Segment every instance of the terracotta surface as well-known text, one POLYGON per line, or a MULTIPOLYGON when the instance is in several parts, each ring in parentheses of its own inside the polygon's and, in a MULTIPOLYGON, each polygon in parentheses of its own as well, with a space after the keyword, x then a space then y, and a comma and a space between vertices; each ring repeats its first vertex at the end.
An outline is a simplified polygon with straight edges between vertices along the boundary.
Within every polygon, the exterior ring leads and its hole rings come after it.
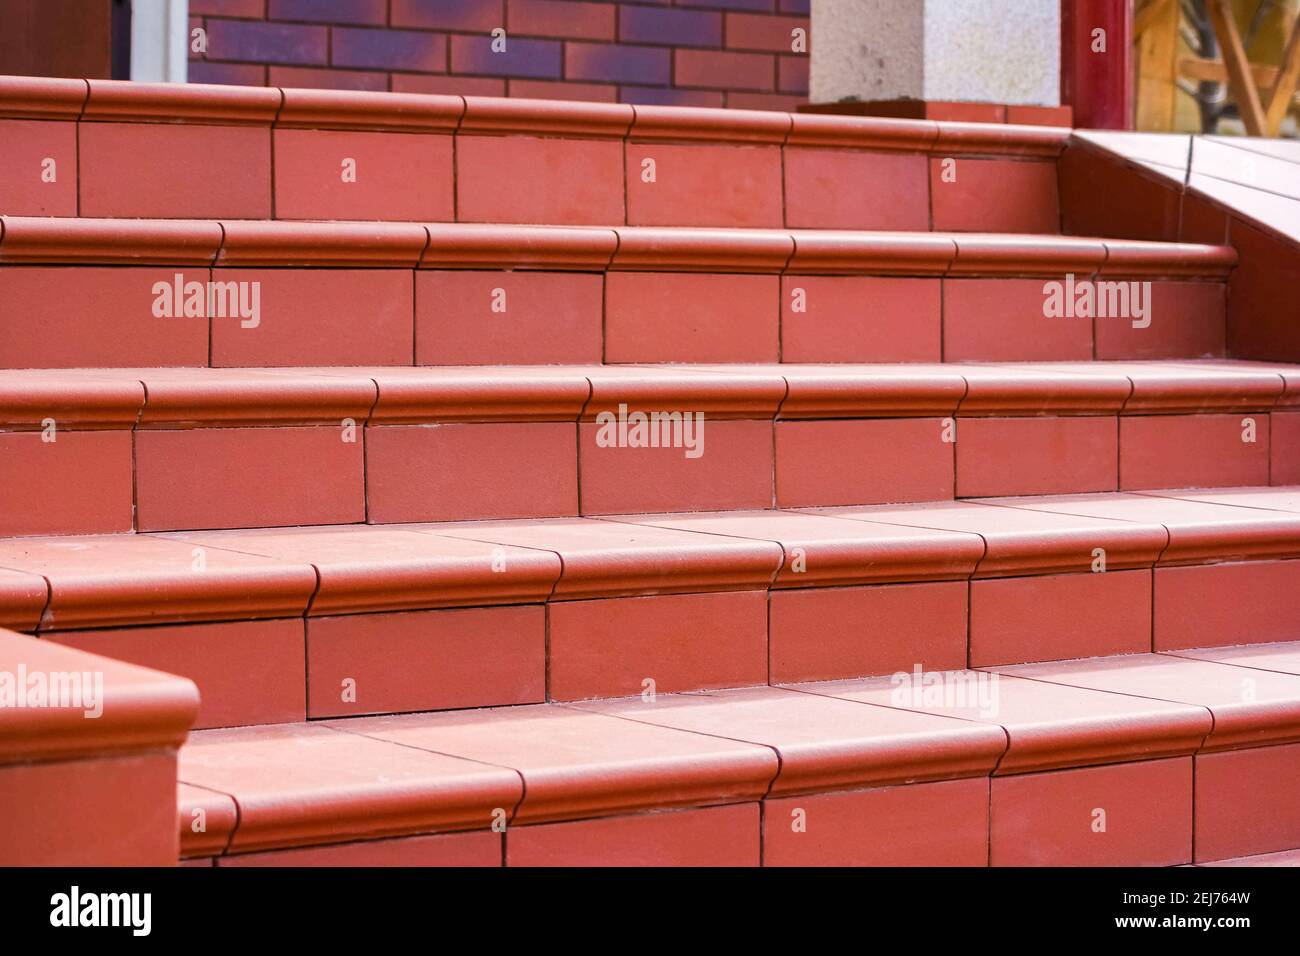
POLYGON ((1042 282, 1035 280, 960 279, 944 281, 944 343, 943 356, 945 361, 998 361, 1085 360, 1092 357, 1092 331, 1090 319, 1044 316, 1045 299, 1042 282))
POLYGON ((784 275, 781 282, 781 360, 787 362, 935 362, 941 358, 941 302, 939 281, 884 277, 837 277, 784 275))
POLYGON ((132 487, 132 445, 130 431, 0 432, 0 491, 6 502, 6 509, 0 516, 0 535, 27 535, 131 531, 133 522, 132 487))
POLYGON ((802 148, 790 146, 784 150, 784 177, 786 224, 796 228, 924 231, 930 227, 928 165, 924 155, 880 152, 802 148), (846 182, 888 183, 890 188, 877 192, 862 190, 846 192, 841 185, 846 182))
POLYGON ((1300 838, 1300 811, 1293 796, 1300 777, 1300 744, 1285 745, 1200 755, 1196 759, 1196 858, 1198 862, 1233 856, 1269 853, 1294 848, 1300 838), (1241 806, 1251 806, 1252 812, 1243 814, 1241 806))
POLYGON ((783 223, 781 150, 775 146, 670 144, 637 142, 635 128, 626 149, 627 224, 631 225, 666 226, 780 227, 783 223), (653 167, 653 182, 645 179, 653 167))
POLYGON ((606 225, 624 222, 623 181, 623 147, 618 141, 536 138, 528 136, 501 138, 461 134, 456 137, 457 172, 456 195, 457 219, 467 222, 504 222, 606 225))
POLYGON ((1269 473, 1269 415, 1228 415, 1148 416, 1124 417, 1120 422, 1120 487, 1125 490, 1147 488, 1232 486, 1267 484, 1269 473))
POLYGON ((296 867, 309 866, 342 867, 498 867, 502 865, 501 835, 488 830, 375 840, 306 848, 230 855, 219 858, 218 865, 222 867, 296 867))
POLYGON ((943 141, 938 144, 938 154, 930 158, 930 181, 933 228, 942 230, 965 231, 992 231, 1022 233, 1055 233, 1060 231, 1055 163, 957 157, 953 162, 954 181, 946 180, 944 162, 953 157, 943 155, 943 141))
POLYGON ((77 124, 70 122, 41 122, 3 118, 0 122, 0 167, 6 169, 6 176, 0 180, 0 209, 7 215, 36 216, 77 216, 77 124))
POLYGON ((959 423, 956 444, 956 475, 955 494, 959 497, 981 497, 998 494, 1044 495, 1086 491, 1113 491, 1117 487, 1119 448, 1115 419, 1103 417, 1083 416, 1047 418, 964 418, 959 423))

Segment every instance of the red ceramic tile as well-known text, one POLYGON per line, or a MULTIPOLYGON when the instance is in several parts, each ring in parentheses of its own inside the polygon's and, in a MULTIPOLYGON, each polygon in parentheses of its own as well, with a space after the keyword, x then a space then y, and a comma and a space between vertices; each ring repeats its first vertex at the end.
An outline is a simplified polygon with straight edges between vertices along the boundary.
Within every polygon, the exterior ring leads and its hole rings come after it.
POLYGON ((502 865, 502 836, 490 830, 427 835, 255 853, 236 854, 219 858, 218 866, 225 867, 498 867, 502 865))
POLYGON ((1271 413, 1269 426, 1270 438, 1270 483, 1274 485, 1291 485, 1300 484, 1300 413, 1275 412, 1271 413))
POLYGON ((170 288, 179 274, 183 283, 208 281, 208 270, 133 267, 119 268, 71 266, 49 267, 6 266, 0 269, 0 299, 13 314, 25 316, 24 321, 8 323, 0 349, 0 364, 7 368, 48 368, 154 366, 206 366, 208 362, 208 322, 204 317, 155 317, 156 283, 164 283, 170 288))
POLYGON ((765 745, 780 755, 780 771, 771 784, 770 794, 778 796, 929 780, 987 776, 1006 745, 1002 729, 982 724, 770 687, 755 687, 693 694, 659 695, 652 700, 638 698, 574 705, 623 718, 625 722, 670 727, 685 732, 765 745))
POLYGON ((941 300, 939 280, 864 276, 786 276, 782 277, 781 302, 781 359, 786 362, 933 362, 941 360, 941 300))
POLYGON ((928 162, 923 154, 892 153, 795 147, 784 149, 784 182, 787 225, 796 228, 821 228, 875 230, 923 231, 930 229, 928 162), (845 190, 845 183, 864 184, 862 188, 845 190))
POLYGON ((359 442, 344 440, 343 428, 332 426, 165 430, 143 430, 136 433, 136 462, 137 526, 142 531, 178 530, 360 522, 365 519, 363 452, 359 442))
POLYGON ((296 619, 63 632, 49 635, 45 639, 93 653, 184 677, 195 682, 202 698, 195 729, 298 721, 305 719, 306 684, 303 621, 296 619))
POLYGON ((990 863, 994 866, 1169 866, 1192 861, 1192 770, 1190 757, 1171 759, 995 778, 992 782, 990 822, 990 863))
POLYGON ((1157 281, 1151 283, 1148 303, 1150 324, 1146 327, 1134 327, 1146 320, 1138 318, 1098 318, 1095 322, 1097 359, 1158 359, 1223 357, 1226 348, 1225 285, 1220 282, 1187 282, 1157 281))
POLYGON ((1291 867, 1300 866, 1300 849, 1282 851, 1277 853, 1256 855, 1199 863, 1198 866, 1219 867, 1291 867))
POLYGON ((308 712, 311 717, 347 716, 357 714, 393 713, 540 702, 545 698, 546 642, 544 611, 540 606, 475 608, 309 618, 307 625, 308 712))
POLYGON ((1240 357, 1292 361, 1300 360, 1300 339, 1293 324, 1286 317, 1293 290, 1300 279, 1300 254, 1292 244, 1234 218, 1230 229, 1231 241, 1240 253, 1240 263, 1231 276, 1229 303, 1229 354, 1240 357))
POLYGON ((1104 416, 1055 417, 991 418, 962 417, 958 423, 956 449, 956 496, 961 497, 983 497, 1001 495, 1037 495, 1116 490, 1119 452, 1116 418, 1104 416))
POLYGON ((77 216, 77 163, 76 124, 71 122, 4 119, 0 121, 0 167, 6 171, 0 183, 0 212, 6 215, 35 216, 77 216))
POLYGON ((330 723, 376 742, 393 742, 412 754, 424 750, 456 756, 498 768, 513 768, 515 779, 523 778, 524 792, 510 823, 546 822, 713 804, 755 801, 765 793, 777 770, 777 758, 769 748, 713 736, 679 731, 578 709, 572 705, 535 705, 449 713, 349 719, 330 723))
POLYGON ((590 274, 511 271, 420 271, 416 277, 416 365, 546 364, 600 362, 602 353, 603 277, 590 274))
POLYGON ((1196 860, 1202 861, 1242 855, 1267 853, 1295 848, 1300 842, 1300 803, 1294 798, 1300 783, 1300 744, 1277 746, 1196 756, 1196 860))
POLYGON ((93 217, 266 219, 271 217, 271 134, 268 128, 186 124, 86 122, 79 125, 80 188, 80 215, 93 217))
MULTIPOLYGON (((1178 237, 1182 194, 1179 184, 1118 160, 1090 146, 1071 145, 1063 153, 1058 165, 1060 182, 1060 203, 1065 233, 1077 235, 1100 235, 1137 239, 1172 241, 1178 237)), ((1187 137, 1179 137, 1184 157, 1187 149, 1187 137)), ((1174 170, 1180 183, 1182 170, 1174 170)))
POLYGON ((758 802, 734 805, 510 828, 506 836, 506 866, 659 867, 759 866, 760 860, 760 819, 758 802))
POLYGON ((524 423, 457 423, 371 426, 366 432, 366 480, 369 521, 376 523, 575 515, 578 511, 578 470, 575 425, 570 423, 532 422, 524 423))
POLYGON ((773 491, 773 459, 772 422, 705 420, 696 428, 694 449, 683 447, 622 447, 604 444, 614 426, 592 422, 579 424, 579 464, 581 513, 590 515, 688 510, 761 508, 771 506, 773 491))
POLYGON ((599 697, 632 696, 650 691, 660 693, 767 683, 767 604, 765 591, 665 595, 551 603, 547 608, 549 698, 560 701, 599 697))
POLYGON ((944 361, 999 361, 1090 360, 1093 352, 1092 323, 1090 319, 1045 316, 1044 282, 1037 279, 944 279, 944 361))
POLYGON ((677 144, 629 142, 626 148, 627 219, 629 225, 670 226, 779 227, 783 226, 781 150, 776 146, 677 144))
POLYGON ((1060 233, 1060 214, 1058 205, 1056 163, 1051 162, 935 156, 930 157, 930 184, 933 228, 937 230, 1039 234, 1060 233), (950 159, 951 172, 945 182, 945 165, 950 159))
POLYGON ((233 799, 228 795, 178 782, 175 787, 175 795, 182 861, 180 865, 215 865, 214 855, 224 852, 238 821, 238 810, 233 799), (185 860, 188 856, 195 859, 185 860))
POLYGON ((1019 105, 1007 105, 1006 110, 1006 122, 1010 124, 1058 126, 1073 127, 1073 108, 1067 105, 1054 107, 1019 105))
POLYGON ((1193 647, 1265 643, 1292 639, 1299 636, 1295 625, 1293 596, 1300 585, 1300 560, 1216 564, 1156 569, 1154 590, 1154 650, 1193 647))
POLYGON ((456 136, 457 218, 465 222, 491 222, 608 225, 624 222, 623 181, 623 143, 618 141, 460 135, 456 136))
POLYGON ((70 534, 132 530, 133 510, 132 444, 130 431, 78 431, 62 430, 52 433, 53 441, 46 441, 42 432, 0 432, 0 496, 7 504, 0 516, 0 535, 70 534))
POLYGON ((453 221, 452 141, 450 136, 412 133, 279 129, 274 131, 275 162, 274 166, 275 216, 284 219, 453 221))
POLYGON ((763 822, 764 866, 910 866, 977 867, 988 865, 989 779, 973 778, 867 790, 766 799, 763 822))
POLYGON ((38 575, 0 569, 0 627, 24 631, 35 631, 47 602, 47 587, 45 581, 38 575))
POLYGON ((254 283, 260 297, 260 314, 254 318, 216 317, 212 318, 212 365, 216 367, 342 365, 410 365, 413 356, 412 273, 400 270, 296 269, 214 269, 214 282, 254 283))
POLYGON ((1120 490, 1136 489, 1260 485, 1268 484, 1270 415, 1247 412, 1226 415, 1125 416, 1120 419, 1120 490))
POLYGON ((840 588, 777 589, 770 594, 770 679, 772 683, 832 680, 909 670, 918 662, 927 670, 965 667, 967 656, 967 583, 955 581, 840 588))
POLYGON ((974 667, 1011 663, 1145 652, 1151 649, 1152 618, 1151 573, 1148 569, 1100 573, 1055 575, 979 580, 971 583, 970 664, 974 667))
POLYGON ((317 723, 264 726, 195 732, 181 751, 177 777, 181 782, 231 795, 239 805, 239 823, 229 846, 232 852, 266 850, 418 834, 441 830, 482 830, 516 804, 521 796, 519 776, 508 769, 406 747, 317 723))
POLYGON ((953 444, 943 441, 944 420, 929 418, 809 421, 780 421, 775 424, 776 497, 777 507, 799 507, 935 500, 953 496, 953 444))
POLYGON ((647 362, 778 362, 779 284, 777 276, 664 273, 620 273, 609 273, 606 279, 605 361, 612 363, 647 362))
POLYGON ((1283 642, 1223 647, 1209 647, 1168 651, 1172 656, 1183 657, 1293 674, 1300 674, 1300 641, 1283 641, 1283 642))
POLYGON ((174 866, 178 857, 175 807, 176 759, 173 753, 148 753, 84 760, 23 764, 0 767, 0 816, 5 822, 5 841, 0 850, 0 864, 7 866, 174 866))
POLYGON ((1229 215, 1215 205, 1189 192, 1183 194, 1182 205, 1182 223, 1179 237, 1180 241, 1222 245, 1228 243, 1229 215))

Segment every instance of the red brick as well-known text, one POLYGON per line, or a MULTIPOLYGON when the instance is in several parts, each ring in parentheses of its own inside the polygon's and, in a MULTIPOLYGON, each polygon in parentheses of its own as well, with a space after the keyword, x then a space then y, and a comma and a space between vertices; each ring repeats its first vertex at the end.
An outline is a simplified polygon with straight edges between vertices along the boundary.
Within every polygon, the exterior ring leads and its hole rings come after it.
POLYGON ((580 424, 580 483, 582 514, 602 514, 767 508, 772 504, 772 425, 770 421, 704 421, 705 454, 693 459, 685 457, 685 448, 598 447, 597 443, 598 423, 580 424))
POLYGON ((208 270, 149 267, 108 268, 87 266, 42 267, 6 266, 0 269, 0 299, 8 313, 25 318, 22 322, 8 322, 0 342, 0 367, 17 368, 126 367, 149 366, 204 366, 208 364, 208 321, 203 318, 161 318, 153 316, 154 283, 172 284, 179 273, 183 282, 206 282, 208 270))
POLYGON ((617 97, 617 86, 557 81, 511 79, 509 83, 509 95, 516 97, 586 101, 616 102, 617 97))
POLYGON ((269 66, 268 86, 278 87, 357 90, 379 92, 387 91, 389 87, 388 74, 383 72, 331 69, 317 69, 297 67, 269 66))
POLYGON ((137 479, 137 524, 139 531, 156 531, 349 523, 365 521, 361 444, 342 441, 340 428, 332 426, 299 427, 213 428, 182 430, 141 430, 136 433, 137 479))
POLYGON ((57 429, 53 441, 45 441, 42 432, 0 432, 0 498, 5 504, 0 511, 0 535, 70 534, 131 531, 133 518, 132 440, 130 431, 73 431, 57 429))
POLYGON ((1273 412, 1270 417, 1270 484, 1279 486, 1300 484, 1300 413, 1291 413, 1273 412))
POLYGON ((412 272, 403 270, 293 269, 216 269, 213 274, 217 282, 260 282, 260 325, 244 328, 241 318, 212 318, 212 365, 224 367, 340 365, 410 365, 413 353, 412 272))
POLYGON ((0 119, 0 213, 16 216, 77 216, 77 143, 76 124, 72 122, 0 119), (44 181, 52 175, 54 181, 44 181))
POLYGON ((785 92, 807 95, 809 91, 809 60, 806 55, 778 57, 778 88, 785 92))
POLYGON ((544 364, 600 363, 602 348, 603 280, 599 275, 516 271, 419 271, 416 276, 416 365, 544 364), (505 312, 493 312, 493 301, 504 301, 505 312), (495 290, 500 290, 505 299, 494 299, 495 290))
POLYGON ((392 92, 425 93, 445 95, 506 96, 506 80, 501 78, 424 75, 393 73, 392 78, 392 92))
POLYGON ((718 13, 658 8, 625 4, 620 9, 618 28, 620 41, 678 46, 720 47, 722 43, 722 15, 718 13))
POLYGON ((1192 760, 1187 757, 993 778, 991 792, 990 861, 993 866, 1157 866, 1189 863, 1192 855, 1192 760))
POLYGON ((1008 105, 1006 109, 1006 122, 1010 124, 1073 127, 1072 108, 1068 105, 1053 107, 1044 106, 1008 105))
POLYGON ((985 777, 874 789, 764 800, 764 866, 863 866, 908 867, 914 866, 971 867, 988 865, 989 779, 985 777))
POLYGON ((596 225, 609 225, 624 222, 622 142, 524 137, 493 137, 457 135, 457 181, 459 221, 596 225))
POLYGON ((335 66, 384 70, 405 70, 419 72, 444 72, 447 62, 447 38, 441 35, 420 31, 407 31, 384 29, 355 29, 332 27, 331 33, 330 63, 335 66))
POLYGON ((304 628, 302 619, 247 621, 49 633, 44 638, 103 656, 186 677, 197 684, 202 700, 195 729, 299 721, 306 719, 306 685, 304 628))
POLYGON ((367 488, 370 521, 377 523, 495 518, 573 516, 578 510, 577 463, 574 423, 456 423, 432 425, 385 425, 366 429, 367 488))
POLYGON ((965 581, 879 585, 844 588, 777 589, 770 593, 770 681, 776 683, 844 679, 907 671, 918 663, 928 670, 961 669, 967 664, 967 585, 965 581))
POLYGON ((227 17, 264 18, 266 11, 266 0, 190 0, 189 9, 190 14, 202 14, 227 17))
POLYGON ((629 225, 677 225, 780 228, 783 222, 780 148, 773 146, 688 145, 629 143, 626 150, 627 220, 629 225), (654 160, 655 182, 643 181, 643 165, 647 157, 654 160))
POLYGON ((780 421, 775 424, 777 507, 807 507, 940 500, 954 496, 953 445, 942 440, 943 420, 926 418, 805 421, 780 421))
POLYGON ((760 861, 760 826, 758 803, 713 807, 510 828, 506 834, 507 866, 592 866, 611 867, 758 866, 760 861))
POLYGON ((659 693, 762 684, 767 681, 767 614, 766 591, 747 591, 617 598, 548 604, 549 694, 552 701, 639 695, 647 690, 646 680, 653 681, 653 693, 659 693))
POLYGON ((953 122, 1006 123, 1006 109, 1002 104, 985 103, 942 101, 929 101, 924 103, 924 118, 932 121, 953 122))
POLYGON ((713 91, 685 90, 662 87, 620 86, 619 90, 620 102, 634 104, 683 106, 719 108, 724 106, 723 93, 713 91))
POLYGON ((498 833, 485 830, 460 833, 438 834, 225 856, 219 857, 218 866, 225 867, 271 866, 278 867, 486 867, 499 867, 502 863, 502 836, 498 833))
POLYGON ((608 273, 606 280, 605 361, 612 363, 645 362, 778 362, 778 308, 779 280, 776 276, 663 273, 608 273))
POLYGON ((1092 324, 1088 319, 1046 317, 1044 311, 1043 280, 996 278, 992 279, 944 279, 944 360, 950 362, 967 361, 1087 361, 1092 359, 1092 324))
POLYGON ((313 718, 385 713, 397 713, 542 702, 545 698, 546 658, 545 612, 540 605, 529 606, 451 609, 309 618, 307 624, 308 714, 313 718), (351 680, 356 701, 343 701, 344 682, 351 680))
POLYGON ((727 91, 725 95, 727 108, 758 110, 767 110, 795 112, 799 106, 808 102, 807 96, 769 93, 751 93, 740 91, 727 91))
POLYGON ((1195 801, 1196 858, 1198 862, 1291 849, 1300 844, 1300 802, 1295 798, 1300 789, 1300 743, 1238 751, 1197 755, 1195 801))
POLYGON ((564 74, 569 79, 653 85, 668 85, 672 79, 672 63, 669 50, 632 45, 596 43, 566 42, 565 47, 564 74))
POLYGON ((1150 326, 1143 328, 1134 328, 1134 318, 1099 318, 1095 320, 1096 358, 1104 360, 1134 359, 1138 360, 1223 357, 1226 353, 1225 285, 1219 282, 1193 282, 1153 281, 1147 303, 1150 326))
POLYGON ((507 28, 510 34, 533 36, 595 40, 613 40, 615 35, 616 7, 613 3, 571 2, 567 0, 510 0, 507 6, 507 28))
POLYGON ((1116 490, 1119 459, 1116 418, 1107 416, 1074 417, 960 418, 957 428, 956 457, 956 496, 962 498, 1019 495, 1064 494, 1116 490))
POLYGON ((1147 569, 1095 573, 1048 575, 971 581, 970 590, 970 665, 974 667, 1148 652, 1151 648, 1152 620, 1152 577, 1147 569))
POLYGON ((80 181, 80 214, 87 217, 202 218, 268 219, 271 215, 271 138, 270 129, 180 124, 89 123, 79 123, 80 181))
POLYGON ((767 51, 777 53, 792 53, 794 41, 793 31, 799 29, 803 31, 804 40, 808 40, 810 22, 807 17, 787 17, 742 13, 726 13, 726 46, 731 49, 767 51))
POLYGON ((485 33, 480 36, 453 35, 450 40, 450 68, 452 72, 517 77, 559 78, 564 74, 576 79, 602 79, 602 77, 576 76, 572 70, 564 72, 561 58, 562 46, 570 48, 576 44, 564 44, 551 40, 511 38, 504 50, 493 50, 493 37, 485 33))
POLYGON ((453 201, 452 140, 451 136, 376 132, 281 129, 275 131, 275 195, 277 219, 450 221, 454 218, 453 201), (344 162, 347 158, 354 161, 355 181, 343 181, 344 162))
POLYGON ((1266 413, 1246 413, 1233 414, 1150 416, 1125 416, 1120 418, 1120 486, 1121 490, 1140 489, 1265 485, 1269 483, 1270 416, 1266 413), (1247 419, 1255 423, 1255 441, 1244 441, 1247 419))
MULTIPOLYGON (((270 85, 301 86, 308 84, 286 82, 280 85, 274 78, 269 84, 267 79, 268 71, 266 66, 261 64, 247 64, 219 63, 191 59, 188 65, 187 82, 208 84, 262 86, 270 85)), ((277 68, 272 71, 296 72, 299 68, 277 68)), ((303 68, 303 73, 312 73, 321 72, 303 68)))
POLYGON ((941 358, 941 311, 940 280, 858 276, 854 277, 788 276, 782 278, 781 355, 785 362, 938 362, 941 358), (797 290, 804 311, 795 312, 797 290))
POLYGON ((487 33, 495 28, 505 26, 503 0, 391 0, 391 21, 394 26, 407 26, 439 29, 443 30, 487 33))
POLYGON ((766 54, 736 53, 708 50, 674 49, 674 80, 676 85, 690 87, 709 87, 733 90, 773 91, 775 82, 775 64, 772 56, 766 54))
POLYGON ((930 161, 933 226, 934 230, 1042 234, 1055 234, 1061 232, 1055 162, 955 157, 956 181, 943 182, 943 163, 952 157, 933 156, 930 161))
POLYGON ((383 24, 387 18, 387 0, 269 0, 268 18, 274 20, 306 21, 332 23, 383 24))
POLYGON ((1290 641, 1296 639, 1294 597, 1300 588, 1300 561, 1287 560, 1156 568, 1154 583, 1154 650, 1290 641))

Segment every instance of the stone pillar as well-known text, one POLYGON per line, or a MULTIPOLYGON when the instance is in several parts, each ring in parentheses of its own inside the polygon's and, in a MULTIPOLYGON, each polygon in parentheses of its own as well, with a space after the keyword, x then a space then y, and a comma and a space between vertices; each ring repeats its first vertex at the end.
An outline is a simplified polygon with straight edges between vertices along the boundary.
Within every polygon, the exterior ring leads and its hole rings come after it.
POLYGON ((1060 3, 1056 0, 812 0, 810 81, 812 102, 911 100, 990 103, 1055 107, 1060 104, 1060 3))

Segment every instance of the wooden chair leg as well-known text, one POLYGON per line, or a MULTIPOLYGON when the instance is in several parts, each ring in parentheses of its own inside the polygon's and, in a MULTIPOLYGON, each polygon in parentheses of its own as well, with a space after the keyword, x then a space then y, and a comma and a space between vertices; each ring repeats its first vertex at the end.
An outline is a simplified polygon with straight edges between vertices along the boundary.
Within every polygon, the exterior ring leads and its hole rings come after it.
MULTIPOLYGON (((1229 74, 1229 85, 1248 134, 1252 136, 1268 136, 1266 117, 1241 37, 1232 14, 1230 0, 1208 0, 1207 9, 1223 53, 1223 58, 1229 74)), ((1274 96, 1281 88, 1281 82, 1274 89, 1274 96)))
POLYGON ((1300 82, 1300 16, 1297 17, 1284 51, 1280 72, 1273 87, 1265 113, 1266 136, 1274 137, 1278 136, 1292 99, 1300 82))

